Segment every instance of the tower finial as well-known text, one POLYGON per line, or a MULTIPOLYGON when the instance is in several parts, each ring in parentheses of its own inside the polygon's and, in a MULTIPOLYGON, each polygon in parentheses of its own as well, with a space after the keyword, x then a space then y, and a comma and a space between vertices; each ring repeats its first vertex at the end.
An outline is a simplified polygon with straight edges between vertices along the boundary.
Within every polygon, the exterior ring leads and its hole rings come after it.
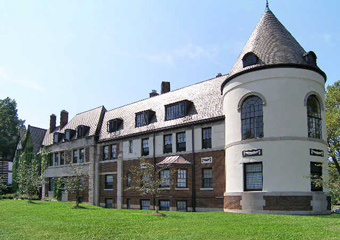
POLYGON ((270 11, 269 7, 269 3, 268 0, 266 0, 266 7, 265 11, 270 11))

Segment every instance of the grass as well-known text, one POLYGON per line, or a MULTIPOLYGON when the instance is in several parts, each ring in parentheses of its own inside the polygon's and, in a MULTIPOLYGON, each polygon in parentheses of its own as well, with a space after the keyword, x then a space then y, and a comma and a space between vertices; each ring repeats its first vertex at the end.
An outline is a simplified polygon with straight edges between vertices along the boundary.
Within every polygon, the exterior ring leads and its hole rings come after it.
POLYGON ((37 204, 30 204, 22 200, 0 200, 0 239, 120 239, 247 239, 340 239, 340 215, 335 214, 326 216, 299 216, 277 215, 234 214, 221 212, 201 213, 166 212, 167 216, 144 215, 144 213, 151 213, 152 211, 105 209, 88 205, 86 209, 70 209, 75 203, 49 202, 34 201, 37 204))

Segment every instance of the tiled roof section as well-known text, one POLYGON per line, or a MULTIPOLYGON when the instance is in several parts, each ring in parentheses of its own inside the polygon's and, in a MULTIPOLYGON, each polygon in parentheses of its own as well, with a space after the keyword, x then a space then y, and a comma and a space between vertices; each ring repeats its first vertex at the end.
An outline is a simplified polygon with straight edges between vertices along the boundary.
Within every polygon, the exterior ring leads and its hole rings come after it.
POLYGON ((175 164, 188 164, 190 165, 191 163, 181 156, 179 155, 175 155, 177 156, 171 156, 167 157, 162 161, 159 163, 158 164, 158 165, 175 164))
POLYGON ((311 65, 302 57, 306 52, 290 33, 281 23, 271 11, 267 10, 263 15, 255 29, 246 44, 232 69, 231 70, 229 76, 230 77, 242 71, 253 68, 265 65, 286 64, 292 64, 309 65, 318 69, 318 68, 311 65), (253 52, 259 59, 258 64, 243 68, 243 63, 242 59, 248 52, 253 52))
POLYGON ((32 142, 33 148, 33 152, 35 153, 39 152, 40 148, 46 132, 48 130, 32 126, 29 125, 28 128, 27 132, 30 134, 32 142))
POLYGON ((223 117, 222 106, 222 97, 220 93, 220 88, 221 84, 226 78, 226 76, 219 77, 202 82, 170 92, 146 99, 124 106, 108 111, 105 114, 100 134, 99 141, 103 141, 133 134, 137 134, 155 129, 155 130, 206 120, 219 117, 223 117), (193 106, 190 111, 188 116, 176 119, 165 121, 165 105, 177 102, 187 100, 193 102, 193 106), (135 127, 135 113, 147 110, 151 110, 155 112, 155 117, 153 122, 148 125, 140 127, 135 127), (117 132, 111 133, 107 132, 107 123, 109 120, 119 118, 123 119, 123 129, 117 132))
POLYGON ((53 144, 53 134, 57 132, 62 133, 64 133, 66 129, 71 129, 76 130, 78 126, 82 125, 89 126, 90 128, 88 134, 85 136, 93 136, 99 131, 97 127, 101 126, 100 121, 102 116, 106 110, 103 106, 97 108, 80 113, 76 114, 61 130, 59 126, 52 132, 51 133, 48 129, 47 131, 44 138, 42 145, 47 146, 53 144))

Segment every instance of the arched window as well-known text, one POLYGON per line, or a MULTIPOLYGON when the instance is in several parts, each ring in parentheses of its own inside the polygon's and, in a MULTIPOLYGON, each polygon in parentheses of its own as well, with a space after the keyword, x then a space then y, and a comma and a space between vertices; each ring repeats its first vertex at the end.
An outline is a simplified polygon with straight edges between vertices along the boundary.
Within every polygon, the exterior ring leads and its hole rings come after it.
POLYGON ((250 96, 245 99, 245 100, 242 105, 241 111, 242 131, 242 140, 256 138, 262 138, 263 136, 263 103, 261 98, 257 96, 250 96))
POLYGON ((307 110, 308 130, 308 137, 313 138, 321 139, 322 135, 322 126, 321 111, 320 104, 316 96, 312 95, 308 97, 307 102, 307 110))
POLYGON ((247 55, 246 53, 242 59, 243 63, 243 67, 246 67, 254 65, 258 63, 258 57, 252 52, 248 52, 247 55))

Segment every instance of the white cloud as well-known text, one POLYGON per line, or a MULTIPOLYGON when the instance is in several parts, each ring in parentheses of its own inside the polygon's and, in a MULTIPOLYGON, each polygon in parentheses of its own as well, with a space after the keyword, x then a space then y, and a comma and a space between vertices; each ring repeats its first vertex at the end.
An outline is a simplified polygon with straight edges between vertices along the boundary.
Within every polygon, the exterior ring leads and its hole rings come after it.
POLYGON ((39 82, 31 80, 18 80, 10 77, 5 68, 0 68, 0 81, 1 79, 9 83, 16 84, 14 85, 19 85, 23 87, 40 91, 43 91, 44 89, 44 88, 39 82))

